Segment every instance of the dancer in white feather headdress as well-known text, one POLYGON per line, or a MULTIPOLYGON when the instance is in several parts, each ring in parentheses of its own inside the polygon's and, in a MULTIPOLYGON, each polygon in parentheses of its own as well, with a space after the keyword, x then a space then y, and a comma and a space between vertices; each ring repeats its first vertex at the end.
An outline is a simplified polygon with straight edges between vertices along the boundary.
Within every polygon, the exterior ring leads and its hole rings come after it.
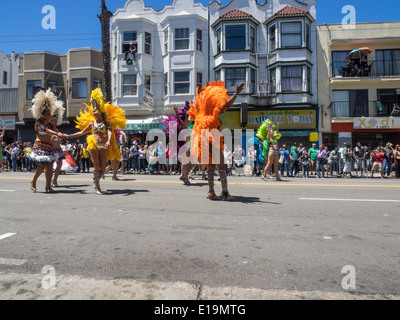
POLYGON ((58 100, 52 91, 49 89, 46 91, 39 91, 34 97, 32 101, 33 104, 31 109, 29 109, 32 113, 36 121, 34 126, 36 134, 36 138, 31 156, 33 161, 37 162, 37 169, 31 183, 31 190, 35 192, 37 191, 36 186, 37 179, 45 170, 46 180, 46 192, 53 192, 51 186, 52 170, 53 172, 52 164, 56 159, 54 149, 54 137, 58 135, 55 127, 51 123, 51 116, 57 112, 59 108, 63 108, 63 102, 58 100))

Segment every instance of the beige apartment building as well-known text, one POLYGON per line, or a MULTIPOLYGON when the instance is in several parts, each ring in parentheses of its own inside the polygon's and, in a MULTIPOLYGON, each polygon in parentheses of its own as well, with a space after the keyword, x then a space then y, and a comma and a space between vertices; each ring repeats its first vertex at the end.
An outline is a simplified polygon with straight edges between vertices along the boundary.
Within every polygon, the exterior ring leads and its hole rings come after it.
POLYGON ((318 80, 318 99, 320 110, 320 137, 319 142, 333 146, 342 145, 344 141, 354 144, 359 141, 364 145, 370 144, 374 147, 381 143, 391 142, 395 144, 400 143, 400 117, 390 117, 394 106, 400 103, 400 21, 398 22, 372 23, 357 23, 354 29, 347 29, 340 24, 326 24, 317 26, 318 80), (363 71, 359 68, 349 72, 348 58, 351 51, 356 49, 368 47, 372 52, 352 56, 354 64, 360 64, 359 56, 366 55, 368 68, 363 71))
POLYGON ((76 131, 74 120, 79 113, 80 109, 85 107, 84 103, 88 103, 90 98, 91 91, 98 87, 103 88, 103 60, 101 50, 90 48, 79 48, 77 49, 70 49, 66 54, 60 54, 43 51, 25 52, 20 59, 19 70, 18 117, 20 121, 17 126, 22 141, 30 141, 34 136, 33 126, 34 122, 32 115, 28 110, 31 106, 33 97, 37 91, 41 88, 45 89, 50 88, 64 101, 66 110, 64 117, 64 123, 59 130, 68 133, 76 131))

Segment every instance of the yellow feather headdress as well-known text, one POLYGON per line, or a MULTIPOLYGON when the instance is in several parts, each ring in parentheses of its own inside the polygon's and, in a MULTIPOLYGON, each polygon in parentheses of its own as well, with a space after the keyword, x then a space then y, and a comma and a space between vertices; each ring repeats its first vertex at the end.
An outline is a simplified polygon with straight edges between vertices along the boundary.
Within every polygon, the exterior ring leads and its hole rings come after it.
POLYGON ((100 88, 96 88, 96 89, 92 91, 91 96, 90 102, 93 109, 93 110, 98 109, 101 113, 105 113, 106 112, 105 108, 104 99, 102 92, 100 88))

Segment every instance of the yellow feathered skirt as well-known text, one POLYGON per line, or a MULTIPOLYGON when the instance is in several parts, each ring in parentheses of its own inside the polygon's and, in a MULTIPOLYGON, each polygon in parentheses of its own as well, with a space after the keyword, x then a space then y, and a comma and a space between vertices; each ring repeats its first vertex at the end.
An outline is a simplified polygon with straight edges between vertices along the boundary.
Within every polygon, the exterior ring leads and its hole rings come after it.
MULTIPOLYGON (((120 152, 117 144, 115 135, 113 132, 111 140, 111 147, 108 149, 107 154, 107 160, 118 160, 118 162, 121 158, 120 152)), ((93 135, 88 135, 86 141, 88 145, 88 150, 100 150, 100 148, 94 138, 93 135)))

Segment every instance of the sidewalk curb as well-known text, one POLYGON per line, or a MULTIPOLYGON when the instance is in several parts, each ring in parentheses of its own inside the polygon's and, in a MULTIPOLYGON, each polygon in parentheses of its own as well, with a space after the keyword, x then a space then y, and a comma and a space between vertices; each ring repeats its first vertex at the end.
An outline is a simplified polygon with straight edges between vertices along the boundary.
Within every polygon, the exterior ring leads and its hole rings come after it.
POLYGON ((366 294, 360 294, 351 291, 341 292, 305 291, 272 289, 266 290, 254 288, 224 287, 214 287, 202 286, 198 283, 182 281, 170 282, 161 282, 153 281, 149 282, 126 279, 102 280, 77 276, 56 276, 55 288, 44 289, 52 284, 48 275, 7 273, 0 271, 0 300, 234 300, 362 300, 400 300, 400 296, 396 295, 366 294))

